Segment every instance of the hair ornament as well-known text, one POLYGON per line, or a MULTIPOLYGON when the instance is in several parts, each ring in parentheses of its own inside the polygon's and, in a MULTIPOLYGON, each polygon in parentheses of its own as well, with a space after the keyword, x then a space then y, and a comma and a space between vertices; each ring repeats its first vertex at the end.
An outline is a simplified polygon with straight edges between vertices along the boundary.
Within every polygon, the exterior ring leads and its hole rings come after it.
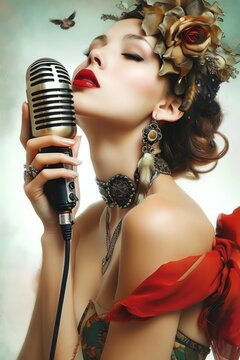
MULTIPOLYGON (((238 63, 240 54, 240 47, 232 49, 222 42, 224 34, 219 24, 223 21, 224 12, 216 1, 212 4, 204 0, 164 0, 160 1, 148 0, 122 0, 118 6, 122 13, 119 19, 130 17, 137 12, 142 20, 142 28, 146 35, 156 36, 157 42, 154 51, 161 58, 161 63, 159 75, 174 74, 178 75, 178 80, 175 85, 174 91, 176 95, 182 96, 183 100, 180 110, 185 112, 189 110, 195 100, 197 99, 203 102, 212 102, 216 95, 221 83, 227 81, 231 78, 235 78, 238 72, 235 66, 238 63)), ((105 20, 110 18, 110 16, 104 15, 105 20)))

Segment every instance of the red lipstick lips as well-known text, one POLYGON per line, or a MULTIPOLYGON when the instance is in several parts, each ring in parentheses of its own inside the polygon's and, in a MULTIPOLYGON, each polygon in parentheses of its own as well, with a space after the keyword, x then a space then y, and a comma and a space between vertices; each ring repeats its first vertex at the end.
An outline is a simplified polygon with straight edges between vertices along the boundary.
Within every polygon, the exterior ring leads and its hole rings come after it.
POLYGON ((96 77, 92 70, 88 69, 83 69, 79 71, 74 78, 73 83, 74 86, 80 88, 99 88, 100 86, 96 77))

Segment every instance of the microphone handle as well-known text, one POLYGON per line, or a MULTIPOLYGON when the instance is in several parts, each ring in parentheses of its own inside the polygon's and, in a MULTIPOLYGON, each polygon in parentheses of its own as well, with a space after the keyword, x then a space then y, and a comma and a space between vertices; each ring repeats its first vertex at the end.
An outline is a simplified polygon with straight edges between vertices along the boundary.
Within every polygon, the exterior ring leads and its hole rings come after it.
MULTIPOLYGON (((73 179, 57 178, 59 179, 48 180, 44 187, 44 191, 52 207, 59 213, 70 212, 76 206, 76 202, 78 199, 75 193, 75 184, 73 179)), ((39 151, 42 153, 64 153, 68 155, 68 156, 72 156, 72 151, 70 148, 62 147, 56 147, 53 146, 49 147, 43 148, 39 151)), ((74 169, 71 165, 59 163, 59 164, 48 165, 44 168, 59 168, 74 169)))

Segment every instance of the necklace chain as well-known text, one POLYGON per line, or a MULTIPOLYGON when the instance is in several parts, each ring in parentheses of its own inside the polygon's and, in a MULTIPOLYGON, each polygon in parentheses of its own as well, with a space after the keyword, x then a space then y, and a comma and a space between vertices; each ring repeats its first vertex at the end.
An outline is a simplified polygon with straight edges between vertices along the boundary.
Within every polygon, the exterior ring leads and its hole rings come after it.
POLYGON ((107 206, 106 217, 106 242, 107 250, 106 254, 102 260, 102 273, 103 275, 106 271, 110 263, 112 257, 116 242, 119 236, 121 230, 122 220, 124 219, 121 219, 114 230, 112 237, 110 237, 109 226, 109 209, 107 206))
MULTIPOLYGON (((120 208, 128 208, 134 204, 137 192, 137 188, 139 181, 139 177, 138 170, 136 170, 134 176, 134 180, 131 179, 124 175, 118 174, 106 181, 102 181, 98 179, 96 179, 99 189, 104 201, 107 203, 106 216, 106 243, 107 251, 105 255, 102 260, 102 275, 106 272, 112 257, 115 245, 121 231, 122 219, 119 222, 114 230, 112 237, 110 237, 109 224, 109 208, 112 207, 117 206, 120 208)), ((150 183, 150 187, 152 183, 159 174, 166 174, 170 176, 171 172, 166 162, 157 154, 154 158, 154 166, 155 170, 150 183)))

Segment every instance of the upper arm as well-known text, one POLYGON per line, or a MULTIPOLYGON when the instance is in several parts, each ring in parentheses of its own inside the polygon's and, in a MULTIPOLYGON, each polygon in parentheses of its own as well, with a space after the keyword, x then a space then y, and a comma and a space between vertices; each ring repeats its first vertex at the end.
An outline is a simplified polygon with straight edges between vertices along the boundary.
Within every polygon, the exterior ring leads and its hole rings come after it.
MULTIPOLYGON (((151 198, 128 213, 123 224, 121 252, 119 267, 119 277, 115 300, 126 298, 134 289, 163 264, 173 260, 178 260, 191 255, 198 255, 207 251, 210 243, 206 229, 201 229, 201 221, 192 213, 165 203, 156 202, 151 198), (204 241, 200 240, 205 237, 204 241)), ((127 323, 121 322, 112 322, 111 321, 102 359, 107 360, 114 356, 116 360, 124 358, 126 360, 134 358, 155 359, 169 360, 177 330, 180 317, 180 311, 163 314, 157 317, 141 321, 132 321, 127 323), (115 356, 120 353, 119 358, 115 356)))
POLYGON ((89 233, 95 230, 95 228, 99 226, 99 224, 100 218, 105 206, 102 200, 91 205, 86 209, 75 219, 75 223, 73 226, 73 230, 72 247, 75 253, 80 242, 84 243, 84 240, 89 233))
POLYGON ((80 215, 74 225, 74 233, 72 245, 72 266, 74 294, 74 302, 76 319, 77 323, 90 298, 94 298, 100 277, 100 267, 102 255, 102 243, 99 234, 99 224, 104 207, 102 203, 93 204, 80 215))

